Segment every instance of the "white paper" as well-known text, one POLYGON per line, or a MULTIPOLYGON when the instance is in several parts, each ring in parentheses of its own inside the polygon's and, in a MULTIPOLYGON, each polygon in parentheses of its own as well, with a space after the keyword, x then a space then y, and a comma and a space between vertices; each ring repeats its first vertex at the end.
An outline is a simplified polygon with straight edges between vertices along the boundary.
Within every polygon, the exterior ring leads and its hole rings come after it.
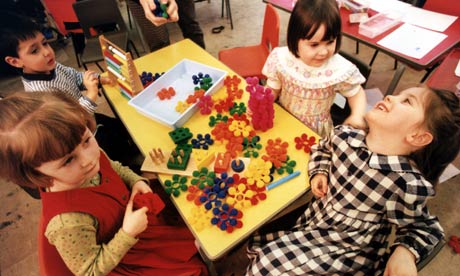
POLYGON ((422 9, 415 7, 409 7, 406 11, 402 20, 403 21, 410 24, 415 25, 436 31, 443 32, 454 22, 458 19, 458 17, 430 11, 422 9))
POLYGON ((424 56, 429 52, 447 37, 447 35, 429 30, 419 27, 405 23, 397 29, 376 43, 392 50, 417 59, 420 59, 424 56))
POLYGON ((367 0, 369 4, 369 8, 375 11, 382 13, 397 12, 401 13, 405 13, 405 10, 412 6, 408 3, 402 2, 403 1, 393 0, 367 0))

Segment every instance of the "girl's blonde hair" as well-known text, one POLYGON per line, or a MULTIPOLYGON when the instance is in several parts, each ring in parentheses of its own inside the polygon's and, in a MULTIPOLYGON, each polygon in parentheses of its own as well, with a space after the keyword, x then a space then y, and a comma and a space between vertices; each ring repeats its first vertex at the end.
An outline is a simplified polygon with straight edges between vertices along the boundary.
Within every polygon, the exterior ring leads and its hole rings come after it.
POLYGON ((46 187, 50 185, 50 178, 38 172, 35 168, 46 162, 56 160, 70 153, 81 143, 83 135, 88 127, 93 132, 96 126, 94 117, 82 108, 79 103, 62 92, 18 92, 0 101, 0 177, 19 185, 31 187, 37 186, 46 187))

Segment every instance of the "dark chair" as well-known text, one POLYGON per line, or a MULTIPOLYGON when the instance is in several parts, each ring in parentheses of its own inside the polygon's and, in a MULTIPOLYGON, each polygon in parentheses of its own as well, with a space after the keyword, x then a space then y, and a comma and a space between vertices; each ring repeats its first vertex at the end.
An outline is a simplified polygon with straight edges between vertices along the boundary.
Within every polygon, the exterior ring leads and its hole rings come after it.
MULTIPOLYGON (((334 125, 339 125, 351 114, 351 110, 349 105, 347 101, 343 108, 336 104, 336 103, 331 106, 331 111, 330 111, 332 119, 334 125)), ((357 57, 346 52, 340 49, 339 54, 357 66, 358 69, 367 81, 370 75, 372 68, 366 63, 357 57)), ((362 86, 365 87, 366 83, 363 83, 362 86)))
POLYGON ((128 30, 117 4, 116 0, 84 0, 73 3, 73 8, 83 30, 86 40, 84 50, 80 57, 80 60, 86 70, 87 68, 86 64, 91 63, 96 63, 96 64, 102 72, 103 68, 97 63, 104 60, 98 37, 101 34, 125 51, 129 51, 129 47, 131 46, 139 57, 139 55, 134 44, 129 38, 128 30))
POLYGON ((442 239, 438 243, 434 248, 432 252, 426 258, 419 261, 416 266, 417 266, 417 271, 421 271, 435 256, 439 253, 446 243, 446 241, 442 239))

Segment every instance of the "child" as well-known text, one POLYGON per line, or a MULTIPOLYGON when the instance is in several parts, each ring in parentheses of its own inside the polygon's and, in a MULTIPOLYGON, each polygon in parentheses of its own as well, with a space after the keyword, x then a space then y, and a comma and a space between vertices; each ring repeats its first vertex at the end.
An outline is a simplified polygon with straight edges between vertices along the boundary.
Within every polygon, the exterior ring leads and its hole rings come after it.
POLYGON ((63 93, 45 92, 30 93, 19 92, 0 101, 0 164, 0 177, 22 185, 39 186, 42 200, 42 212, 39 242, 40 261, 44 275, 207 275, 206 267, 198 257, 193 237, 185 226, 170 226, 165 224, 161 213, 162 201, 154 194, 145 180, 117 162, 112 161, 100 150, 92 133, 95 128, 94 118, 72 99, 63 93), (150 199, 151 207, 136 206, 136 198, 142 195, 150 199))
POLYGON ((338 54, 341 42, 341 19, 336 0, 298 0, 290 17, 287 34, 287 47, 280 47, 273 49, 266 62, 262 72, 267 78, 267 86, 271 88, 281 105, 310 128, 323 137, 331 131, 332 123, 330 112, 336 93, 340 93, 348 99, 352 114, 344 122, 359 128, 365 128, 364 116, 366 105, 366 99, 364 91, 361 86, 365 81, 356 66, 338 54))
MULTIPOLYGON (((41 91, 47 92, 58 91, 68 94, 77 100, 89 113, 93 114, 97 107, 96 101, 100 84, 112 84, 110 78, 100 76, 93 71, 80 72, 56 62, 54 52, 36 23, 28 18, 16 14, 5 12, 0 12, 0 53, 2 60, 20 71, 25 90, 30 92, 41 91), (86 96, 81 92, 86 89, 86 96)), ((97 138, 102 147, 106 150, 110 157, 127 163, 126 154, 121 149, 129 150, 131 159, 140 151, 135 147, 123 125, 117 120, 96 112, 96 122, 103 127, 97 132, 97 138)))
POLYGON ((387 273, 408 272, 400 275, 417 275, 416 263, 427 256, 444 235, 436 217, 430 215, 426 206, 427 199, 435 194, 434 188, 442 171, 457 155, 460 149, 460 100, 451 92, 420 87, 407 89, 396 96, 388 96, 367 113, 365 118, 369 127, 368 132, 347 126, 337 126, 330 137, 324 138, 312 148, 309 166, 311 190, 315 198, 290 230, 256 236, 248 251, 254 259, 246 274, 251 275, 312 275, 326 274, 353 275, 380 275, 385 268, 387 273), (390 260, 385 264, 385 249, 391 226, 396 226, 396 237, 390 260))

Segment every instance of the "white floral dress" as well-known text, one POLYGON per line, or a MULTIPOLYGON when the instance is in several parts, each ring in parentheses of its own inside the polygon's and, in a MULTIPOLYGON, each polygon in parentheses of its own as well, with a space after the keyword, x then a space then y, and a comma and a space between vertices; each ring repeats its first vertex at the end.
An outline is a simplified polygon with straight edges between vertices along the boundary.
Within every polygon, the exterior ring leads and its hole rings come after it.
POLYGON ((323 137, 332 131, 332 122, 330 114, 330 107, 332 106, 336 93, 340 93, 345 97, 350 97, 359 92, 360 86, 366 80, 360 73, 357 67, 352 63, 338 54, 334 55, 320 67, 312 67, 307 65, 293 55, 287 47, 277 47, 271 52, 265 64, 262 72, 267 78, 267 85, 275 89, 281 89, 278 100, 283 107, 314 131, 323 137))

